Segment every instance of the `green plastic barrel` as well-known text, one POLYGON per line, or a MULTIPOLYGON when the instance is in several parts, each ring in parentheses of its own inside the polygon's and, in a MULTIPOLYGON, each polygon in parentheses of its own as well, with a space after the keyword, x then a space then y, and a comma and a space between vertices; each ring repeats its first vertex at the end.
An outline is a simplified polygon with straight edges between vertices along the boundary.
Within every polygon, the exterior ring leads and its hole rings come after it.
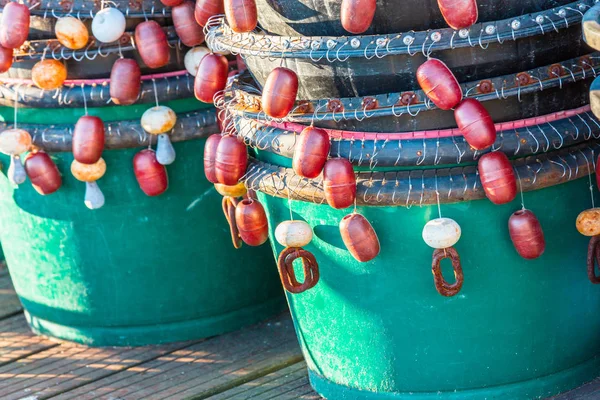
MULTIPOLYGON (((51 154, 63 176, 63 187, 53 195, 39 196, 28 181, 15 189, 8 181, 5 170, 0 175, 0 236, 16 291, 25 309, 28 322, 36 333, 95 346, 141 345, 195 339, 215 335, 266 319, 285 307, 276 270, 268 246, 233 250, 228 226, 221 210, 221 197, 204 177, 202 156, 205 139, 174 143, 177 160, 168 166, 169 188, 161 197, 147 197, 140 189, 133 174, 132 160, 138 149, 105 150, 103 156, 108 167, 106 175, 97 182, 107 199, 103 208, 88 210, 83 203, 85 184, 74 179, 69 171, 73 156, 68 152, 51 154)), ((126 107, 115 108, 107 107, 100 112, 105 121, 119 118, 110 114, 111 110, 122 112, 126 107)), ((0 161, 8 166, 9 158, 1 155, 0 161)), ((40 111, 50 118, 52 111, 40 111)), ((74 122, 65 117, 64 123, 74 122)))
MULTIPOLYGON (((586 273, 587 239, 576 231, 575 222, 578 212, 590 207, 589 180, 585 178, 525 194, 525 201, 539 218, 544 230, 547 245, 545 254, 537 260, 527 261, 518 256, 507 233, 507 219, 521 205, 518 200, 500 207, 484 200, 441 205, 442 215, 459 221, 463 235, 455 247, 460 254, 464 275, 464 286, 458 295, 448 298, 439 295, 434 286, 431 270, 432 250, 420 239, 423 226, 438 215, 437 206, 389 207, 358 207, 358 211, 373 224, 381 243, 381 254, 370 263, 358 263, 346 250, 339 232, 339 221, 352 210, 335 210, 326 205, 291 200, 294 219, 306 220, 314 229, 314 240, 305 248, 316 256, 321 276, 317 286, 303 293, 287 295, 297 333, 308 367, 311 383, 318 393, 329 399, 419 399, 453 399, 459 400, 506 399, 514 400, 546 397, 578 386, 600 375, 600 287, 591 284, 586 273)), ((260 193, 259 198, 266 206, 272 237, 276 225, 290 218, 288 200, 260 193)), ((283 248, 271 239, 276 257, 283 248)))

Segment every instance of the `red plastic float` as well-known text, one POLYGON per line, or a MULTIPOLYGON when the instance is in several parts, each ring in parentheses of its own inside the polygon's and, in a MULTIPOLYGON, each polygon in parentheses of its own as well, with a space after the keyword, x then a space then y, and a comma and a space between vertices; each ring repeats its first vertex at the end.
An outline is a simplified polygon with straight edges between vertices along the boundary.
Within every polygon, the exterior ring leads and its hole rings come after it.
POLYGON ((0 45, 0 73, 4 73, 10 69, 13 63, 13 50, 12 48, 8 48, 0 45))
POLYGON ((380 243, 376 233, 372 226, 366 218, 359 214, 353 213, 344 217, 340 223, 340 231, 344 244, 355 259, 360 262, 367 262, 377 257, 380 251, 380 243))
POLYGON ((205 56, 199 65, 194 85, 194 90, 196 98, 201 101, 207 103, 213 103, 214 95, 225 88, 227 82, 228 66, 228 62, 225 56, 212 53, 205 56))
POLYGON ((166 167, 157 161, 155 151, 150 149, 144 149, 135 155, 133 161, 134 174, 141 189, 147 196, 157 196, 165 192, 168 187, 168 177, 166 167))
POLYGON ((443 110, 449 110, 455 108, 462 101, 462 90, 459 83, 454 75, 447 65, 438 59, 429 59, 418 68, 416 74, 419 85, 425 93, 433 102, 437 107, 443 110))
POLYGON ((130 105, 136 102, 139 96, 141 88, 141 71, 138 64, 135 60, 122 58, 116 61, 111 69, 110 82, 110 95, 113 102, 118 105, 130 105))
POLYGON ((215 162, 217 149, 222 137, 220 134, 213 134, 207 138, 204 149, 204 172, 206 177, 209 182, 214 183, 218 183, 216 175, 215 166, 215 162))
POLYGON ((540 257, 543 253, 545 249, 545 240, 542 228, 540 222, 532 211, 523 209, 513 213, 509 220, 508 225, 510 236, 514 246, 520 256, 526 259, 534 259, 540 257))
POLYGON ((356 193, 356 179, 352 165, 347 159, 341 158, 328 159, 323 170, 323 186, 326 199, 328 204, 332 207, 338 209, 344 209, 354 204, 356 193))
POLYGON ((268 239, 268 224, 266 214, 262 204, 255 200, 251 199, 244 199, 238 203, 235 213, 235 220, 241 239, 247 244, 251 246, 259 246, 265 243, 268 239))
POLYGON ((218 182, 227 185, 235 185, 246 171, 248 159, 247 150, 245 145, 242 140, 235 136, 225 136, 221 138, 217 147, 215 159, 215 174, 218 182))
POLYGON ((438 5, 443 16, 447 24, 453 29, 458 30, 470 27, 477 22, 478 16, 478 9, 476 0, 438 0, 438 5))
POLYGON ((181 41, 185 46, 192 47, 196 46, 204 42, 205 38, 202 27, 196 22, 194 14, 194 4, 190 1, 186 1, 172 8, 171 13, 175 30, 181 41))
POLYGON ((151 68, 160 68, 168 64, 170 56, 170 50, 166 34, 161 27, 156 21, 151 20, 140 23, 135 30, 135 37, 136 47, 144 63, 151 68))
POLYGON ((298 90, 298 78, 295 72, 287 68, 281 67, 276 67, 269 75, 263 88, 262 101, 262 107, 266 114, 274 118, 283 118, 293 109, 298 90))
POLYGON ((105 134, 104 123, 99 117, 93 116, 82 116, 77 122, 74 128, 72 142, 72 147, 74 158, 79 162, 85 164, 94 164, 101 158, 105 142, 105 134))
POLYGON ((36 151, 28 154, 25 160, 25 170, 35 190, 42 195, 47 195, 55 192, 62 186, 62 179, 59 170, 48 154, 43 151, 36 151))
POLYGON ((27 39, 30 27, 30 12, 28 7, 23 4, 13 2, 9 2, 4 7, 2 11, 2 17, 0 21, 0 44, 4 47, 13 49, 21 47, 27 39))
POLYGON ((465 99, 455 110, 455 119, 458 127, 463 136, 470 146, 477 150, 483 150, 493 145, 496 140, 496 129, 493 121, 490 115, 482 104, 477 99, 465 99))
POLYGON ((202 26, 205 26, 207 22, 212 16, 224 13, 224 5, 223 0, 196 0, 195 9, 195 18, 198 24, 202 26))
POLYGON ((224 0, 224 10, 229 25, 234 32, 243 33, 253 31, 257 25, 257 9, 255 0, 224 0))
POLYGON ((370 28, 376 9, 376 0, 343 0, 341 6, 341 13, 340 17, 342 25, 346 31, 355 34, 359 34, 364 32, 370 28))
POLYGON ((517 191, 517 184, 513 168, 508 158, 504 153, 498 151, 483 155, 478 162, 478 170, 483 188, 488 199, 495 204, 504 204, 510 202, 516 197, 517 191))
POLYGON ((321 173, 329 155, 330 147, 330 142, 329 137, 326 131, 322 129, 309 126, 302 131, 296 144, 293 157, 293 169, 295 173, 305 178, 314 179, 321 173))

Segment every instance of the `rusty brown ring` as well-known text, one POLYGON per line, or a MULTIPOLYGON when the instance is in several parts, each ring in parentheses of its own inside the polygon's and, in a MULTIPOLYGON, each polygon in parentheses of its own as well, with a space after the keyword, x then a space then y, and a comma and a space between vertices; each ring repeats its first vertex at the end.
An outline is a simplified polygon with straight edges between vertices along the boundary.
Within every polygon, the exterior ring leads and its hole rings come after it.
POLYGON ((237 225, 235 219, 235 211, 238 203, 237 199, 228 196, 224 196, 222 202, 222 206, 223 212, 228 223, 230 228, 231 237, 234 248, 238 249, 242 247, 242 242, 237 225))
POLYGON ((434 283, 437 290, 442 296, 450 297, 458 294, 462 287, 464 281, 464 277, 459 256, 457 251, 452 247, 444 249, 436 249, 433 254, 432 267, 432 271, 434 278, 434 283), (454 284, 449 284, 444 278, 441 271, 441 260, 448 258, 452 261, 452 264, 456 281, 454 284))
POLYGON ((600 236, 595 236, 590 239, 588 247, 587 260, 587 269, 589 280, 594 284, 600 284, 600 277, 597 276, 595 272, 595 265, 597 262, 600 266, 600 236))
POLYGON ((318 264, 313 254, 301 248, 291 247, 286 247, 280 254, 278 260, 278 268, 282 284, 286 291, 295 294, 301 293, 314 287, 318 282, 320 276, 318 264), (304 283, 299 283, 294 273, 293 262, 300 257, 305 277, 304 283))

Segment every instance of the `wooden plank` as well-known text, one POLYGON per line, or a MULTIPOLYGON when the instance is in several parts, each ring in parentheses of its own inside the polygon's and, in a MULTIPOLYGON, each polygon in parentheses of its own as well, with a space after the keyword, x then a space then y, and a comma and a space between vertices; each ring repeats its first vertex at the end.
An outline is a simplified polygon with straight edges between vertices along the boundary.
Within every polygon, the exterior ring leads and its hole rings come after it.
POLYGON ((62 344, 58 353, 55 349, 51 349, 46 353, 40 353, 31 358, 20 360, 20 363, 12 363, 9 368, 0 372, 0 380, 5 380, 0 388, 0 397, 4 400, 14 400, 21 399, 26 396, 40 400, 49 398, 69 391, 135 366, 182 348, 189 346, 190 342, 159 346, 152 346, 136 348, 90 348, 69 344, 62 344), (27 363, 27 367, 22 366, 27 363))
POLYGON ((142 399, 146 400, 174 398, 181 399, 189 395, 197 395, 202 392, 204 396, 229 389, 232 385, 236 385, 266 374, 272 372, 271 368, 279 369, 299 360, 300 352, 290 318, 287 314, 268 323, 255 326, 245 330, 223 335, 172 353, 98 381, 57 397, 53 400, 125 399, 129 400, 142 399))
POLYGON ((2 366, 38 353, 57 346, 60 344, 51 341, 46 338, 34 335, 30 330, 23 315, 19 315, 0 321, 0 367, 2 366))
POLYGON ((7 274, 2 275, 0 269, 0 320, 13 316, 22 311, 22 307, 20 302, 15 292, 9 275, 7 274))

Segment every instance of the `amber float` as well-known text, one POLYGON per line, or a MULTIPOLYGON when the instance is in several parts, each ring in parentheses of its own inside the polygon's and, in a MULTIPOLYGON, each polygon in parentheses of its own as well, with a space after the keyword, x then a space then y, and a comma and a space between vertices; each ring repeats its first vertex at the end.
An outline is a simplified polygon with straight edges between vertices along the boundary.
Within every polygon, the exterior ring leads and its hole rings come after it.
POLYGON ((46 59, 35 64, 31 73, 33 82, 40 88, 46 90, 51 90, 60 88, 63 84, 67 77, 67 70, 64 64, 58 60, 50 59, 46 59))

